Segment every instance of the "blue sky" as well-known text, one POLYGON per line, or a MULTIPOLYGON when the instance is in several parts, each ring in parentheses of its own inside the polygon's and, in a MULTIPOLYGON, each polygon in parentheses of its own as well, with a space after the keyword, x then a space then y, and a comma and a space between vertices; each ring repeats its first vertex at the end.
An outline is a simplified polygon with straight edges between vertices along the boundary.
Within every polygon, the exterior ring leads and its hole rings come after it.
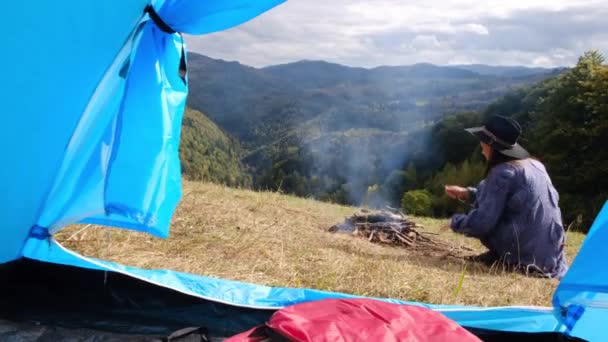
POLYGON ((339 0, 290 0, 253 20, 233 29, 203 36, 187 37, 188 49, 211 57, 237 61, 257 67, 303 60, 324 60, 352 66, 372 67, 380 65, 401 65, 425 62, 442 65, 478 63, 496 65, 518 65, 551 67, 572 65, 584 51, 592 49, 598 50, 608 57, 608 0, 571 0, 567 1, 523 0, 484 1, 474 0, 412 0, 408 1, 380 0, 357 1, 339 0))

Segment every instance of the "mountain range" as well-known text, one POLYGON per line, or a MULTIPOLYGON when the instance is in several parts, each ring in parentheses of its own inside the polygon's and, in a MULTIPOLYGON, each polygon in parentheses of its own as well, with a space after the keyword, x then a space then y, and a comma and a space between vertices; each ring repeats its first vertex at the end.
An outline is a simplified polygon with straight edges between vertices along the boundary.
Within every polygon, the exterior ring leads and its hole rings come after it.
POLYGON ((373 129, 396 132, 408 131, 438 119, 447 114, 469 110, 479 110, 511 90, 538 82, 561 72, 553 69, 515 67, 497 67, 481 65, 457 66, 437 66, 430 64, 418 64, 406 66, 383 66, 370 69, 351 67, 320 61, 303 61, 260 68, 214 59, 194 53, 188 53, 188 66, 190 93, 188 100, 189 106, 207 114, 215 123, 238 139, 246 148, 255 148, 272 142, 293 130, 306 128, 308 137, 346 131, 352 129, 373 129))

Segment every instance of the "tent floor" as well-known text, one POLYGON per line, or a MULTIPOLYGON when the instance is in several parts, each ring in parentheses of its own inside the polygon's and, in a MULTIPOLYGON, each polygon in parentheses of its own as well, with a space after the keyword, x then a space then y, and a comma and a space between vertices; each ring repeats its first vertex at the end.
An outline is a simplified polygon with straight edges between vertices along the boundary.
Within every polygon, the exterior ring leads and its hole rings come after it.
MULTIPOLYGON (((0 265, 0 317, 0 341, 103 341, 167 341, 169 336, 182 329, 190 327, 200 327, 211 341, 220 341, 222 336, 231 336, 265 323, 274 311, 243 308, 213 302, 187 295, 134 278, 122 274, 40 262, 24 258, 18 261, 0 265)), ((531 334, 468 329, 485 341, 579 341, 557 333, 531 334)))
MULTIPOLYGON (((35 341, 39 342, 48 341, 73 341, 102 342, 156 342, 167 341, 168 337, 164 335, 151 335, 123 334, 104 331, 80 328, 81 329, 71 329, 60 327, 40 324, 32 322, 15 322, 0 319, 0 341, 7 342, 22 342, 35 341)), ((182 339, 176 338, 170 340, 175 342, 186 341, 190 338, 196 341, 201 341, 200 336, 190 335, 186 335, 182 339)), ((219 337, 212 337, 207 335, 208 341, 213 342, 219 342, 225 338, 219 337)))

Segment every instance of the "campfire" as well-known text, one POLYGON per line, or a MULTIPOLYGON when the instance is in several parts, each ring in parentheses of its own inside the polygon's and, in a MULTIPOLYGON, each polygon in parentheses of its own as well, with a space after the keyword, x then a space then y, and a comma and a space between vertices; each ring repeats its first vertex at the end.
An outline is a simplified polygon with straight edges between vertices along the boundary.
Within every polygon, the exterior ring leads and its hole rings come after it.
POLYGON ((437 237, 438 234, 424 231, 424 227, 409 219, 400 212, 384 210, 376 211, 362 210, 362 213, 357 213, 350 217, 346 218, 344 222, 333 226, 329 228, 330 232, 350 233, 353 235, 363 237, 369 240, 370 242, 402 247, 417 251, 425 254, 443 257, 450 257, 463 258, 472 254, 473 250, 467 247, 461 246, 455 246, 448 242, 442 240, 437 237))

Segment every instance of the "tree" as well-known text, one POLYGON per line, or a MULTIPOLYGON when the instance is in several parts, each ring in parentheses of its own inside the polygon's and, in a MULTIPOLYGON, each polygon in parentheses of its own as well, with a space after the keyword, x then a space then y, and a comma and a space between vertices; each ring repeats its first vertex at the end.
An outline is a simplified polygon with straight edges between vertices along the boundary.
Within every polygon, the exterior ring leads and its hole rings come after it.
POLYGON ((404 193, 401 203, 401 207, 405 213, 413 215, 422 216, 428 216, 432 214, 432 194, 427 190, 412 190, 404 193))
POLYGON ((539 101, 535 111, 532 115, 530 148, 537 152, 547 168, 561 196, 561 205, 565 220, 570 222, 582 215, 582 225, 588 227, 608 195, 608 151, 605 147, 608 140, 608 67, 603 65, 604 59, 597 51, 589 51, 582 56, 575 67, 557 78, 546 97, 539 101))
POLYGON ((434 128, 432 134, 432 141, 435 148, 432 152, 443 161, 442 166, 446 163, 460 163, 467 159, 478 145, 476 139, 463 129, 470 127, 479 126, 482 124, 482 117, 479 113, 471 112, 465 112, 449 116, 440 121, 434 128))
POLYGON ((449 198, 445 195, 444 186, 446 185, 475 186, 483 179, 485 167, 483 162, 469 160, 465 160, 464 162, 458 165, 453 165, 449 163, 438 173, 433 178, 429 183, 427 188, 431 189, 433 197, 433 211, 435 215, 446 216, 450 215, 462 208, 462 203, 449 198))
POLYGON ((410 190, 414 189, 418 187, 418 181, 419 183, 416 167, 413 162, 410 162, 406 171, 405 178, 405 190, 410 190))

